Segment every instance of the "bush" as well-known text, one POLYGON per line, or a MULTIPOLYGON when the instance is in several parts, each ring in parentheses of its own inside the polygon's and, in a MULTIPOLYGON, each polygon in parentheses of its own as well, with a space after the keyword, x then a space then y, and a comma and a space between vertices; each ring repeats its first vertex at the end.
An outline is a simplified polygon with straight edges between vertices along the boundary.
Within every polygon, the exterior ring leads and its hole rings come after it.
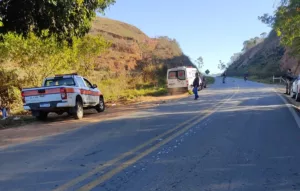
POLYGON ((214 84, 215 80, 215 78, 214 77, 206 76, 207 84, 214 84))
POLYGON ((57 38, 54 36, 49 36, 46 30, 44 33, 44 38, 40 38, 30 32, 27 37, 13 33, 9 33, 0 35, 1 40, 0 43, 0 74, 1 78, 0 89, 0 100, 4 105, 21 104, 20 95, 20 89, 24 87, 40 86, 44 78, 62 73, 69 73, 75 71, 87 76, 93 72, 94 68, 94 62, 99 54, 108 48, 109 44, 101 36, 86 36, 80 39, 73 39, 73 43, 71 47, 68 42, 64 41, 57 42, 57 38), (2 69, 4 68, 9 68, 6 70, 2 69))
POLYGON ((20 89, 20 85, 21 83, 15 70, 6 70, 2 68, 0 68, 0 77, 1 75, 0 82, 0 107, 1 105, 12 109, 18 107, 21 103, 21 99, 20 94, 21 96, 20 89))

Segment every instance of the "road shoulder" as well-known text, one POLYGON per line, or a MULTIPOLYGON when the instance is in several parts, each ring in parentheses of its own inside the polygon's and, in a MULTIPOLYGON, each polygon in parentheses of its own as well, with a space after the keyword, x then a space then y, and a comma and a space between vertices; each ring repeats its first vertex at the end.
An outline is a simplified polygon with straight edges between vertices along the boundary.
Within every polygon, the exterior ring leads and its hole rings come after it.
POLYGON ((63 133, 89 125, 101 122, 103 121, 112 120, 119 117, 129 115, 140 110, 159 106, 161 104, 177 101, 188 97, 188 94, 184 94, 180 95, 159 97, 155 99, 145 99, 144 101, 134 104, 129 105, 111 106, 103 113, 99 114, 92 110, 88 110, 85 115, 83 119, 79 121, 75 120, 71 117, 65 115, 61 116, 54 115, 50 116, 48 122, 40 122, 36 121, 29 124, 20 126, 13 128, 4 129, 0 131, 0 149, 3 149, 9 146, 13 146, 19 144, 27 143, 32 141, 37 140, 50 136, 52 136, 63 133))
POLYGON ((297 123, 298 128, 300 128, 300 118, 299 114, 300 108, 300 102, 298 102, 290 96, 282 92, 285 92, 285 86, 280 85, 276 85, 274 88, 274 90, 276 93, 282 100, 288 108, 294 118, 296 123, 297 123))

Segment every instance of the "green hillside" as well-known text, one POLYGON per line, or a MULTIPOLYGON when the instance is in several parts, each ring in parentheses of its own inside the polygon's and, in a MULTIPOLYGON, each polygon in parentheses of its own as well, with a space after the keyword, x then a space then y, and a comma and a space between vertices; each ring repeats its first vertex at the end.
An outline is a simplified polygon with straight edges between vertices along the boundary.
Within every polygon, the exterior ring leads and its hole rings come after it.
POLYGON ((258 78, 268 78, 274 75, 282 75, 282 69, 281 65, 283 56, 285 52, 285 48, 280 45, 280 40, 274 31, 271 31, 268 37, 264 39, 264 40, 248 50, 242 53, 240 57, 229 65, 227 69, 227 74, 230 76, 243 76, 247 70, 251 76, 255 76, 258 78))

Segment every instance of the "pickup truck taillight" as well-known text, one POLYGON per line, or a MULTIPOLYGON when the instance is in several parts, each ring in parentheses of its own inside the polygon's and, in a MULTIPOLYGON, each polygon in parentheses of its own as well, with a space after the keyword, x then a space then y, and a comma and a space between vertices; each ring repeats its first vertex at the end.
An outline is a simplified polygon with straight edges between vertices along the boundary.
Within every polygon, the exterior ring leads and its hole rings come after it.
POLYGON ((21 92, 22 100, 23 103, 25 103, 25 96, 24 92, 21 92))
POLYGON ((67 99, 67 92, 65 88, 60 88, 61 98, 63 99, 67 99))
POLYGON ((189 86, 189 81, 187 80, 186 79, 187 87, 189 86))

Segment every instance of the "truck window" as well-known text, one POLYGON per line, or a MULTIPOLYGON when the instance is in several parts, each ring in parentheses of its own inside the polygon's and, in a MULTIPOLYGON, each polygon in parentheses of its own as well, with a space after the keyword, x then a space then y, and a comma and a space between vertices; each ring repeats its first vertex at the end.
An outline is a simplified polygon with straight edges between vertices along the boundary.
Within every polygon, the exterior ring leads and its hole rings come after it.
POLYGON ((178 71, 170 71, 168 74, 168 79, 176 79, 176 78, 180 80, 185 80, 186 78, 185 71, 184 70, 180 70, 178 71))
POLYGON ((74 82, 73 78, 55 78, 53 79, 46 79, 44 86, 46 87, 57 86, 75 86, 75 82, 74 82))
POLYGON ((83 80, 81 79, 83 78, 77 77, 76 76, 76 80, 80 88, 81 87, 86 87, 86 86, 83 80))
POLYGON ((177 77, 176 78, 177 74, 176 75, 177 72, 176 71, 172 71, 168 73, 168 79, 176 79, 177 77))
POLYGON ((179 72, 178 70, 178 79, 181 80, 185 80, 186 79, 185 72, 184 70, 180 70, 179 72))
POLYGON ((84 81, 87 87, 92 88, 93 87, 91 83, 86 79, 84 77, 84 81))

